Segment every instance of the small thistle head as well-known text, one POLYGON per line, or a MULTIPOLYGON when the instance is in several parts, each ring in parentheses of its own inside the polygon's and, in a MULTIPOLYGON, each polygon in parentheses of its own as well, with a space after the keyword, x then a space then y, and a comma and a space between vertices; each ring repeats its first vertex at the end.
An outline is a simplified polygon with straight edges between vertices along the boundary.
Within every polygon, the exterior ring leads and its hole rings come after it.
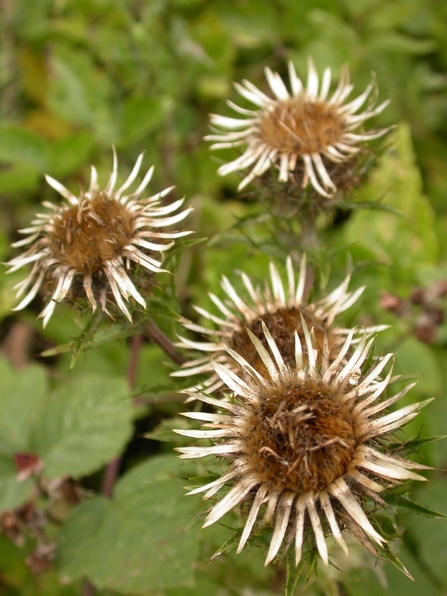
MULTIPOLYGON (((248 335, 253 334, 266 346, 263 325, 267 326, 287 365, 293 367, 295 360, 295 331, 304 340, 304 329, 311 328, 320 358, 326 342, 330 360, 334 360, 339 353, 341 341, 349 334, 347 330, 334 325, 335 317, 346 310, 359 298, 364 288, 360 288, 353 292, 348 292, 349 276, 337 288, 322 299, 314 302, 309 302, 304 299, 307 280, 306 255, 303 255, 297 281, 291 257, 286 262, 288 284, 284 284, 276 267, 271 262, 270 269, 270 283, 262 290, 255 287, 250 279, 245 273, 241 273, 246 295, 239 294, 227 278, 223 277, 222 286, 228 298, 224 303, 216 295, 210 294, 212 300, 220 311, 220 316, 216 316, 199 307, 195 310, 217 326, 214 330, 183 320, 184 326, 191 331, 198 332, 209 337, 211 341, 199 342, 182 337, 179 346, 188 349, 198 350, 212 355, 213 359, 241 372, 241 368, 236 361, 228 356, 226 345, 239 354, 261 374, 265 374, 266 370, 258 351, 248 335)), ((210 392, 223 384, 214 370, 207 355, 203 358, 189 361, 172 375, 183 377, 204 373, 210 375, 204 384, 210 392)), ((304 359, 307 364, 306 344, 304 341, 304 359)), ((377 327, 366 330, 369 332, 381 329, 377 327)))
POLYGON ((140 198, 154 173, 151 167, 137 188, 131 194, 125 194, 139 174, 143 157, 140 155, 129 177, 119 189, 115 189, 118 165, 115 150, 113 170, 105 190, 99 188, 96 169, 92 167, 90 188, 76 196, 56 180, 48 176, 46 181, 66 199, 66 204, 60 206, 44 201, 47 213, 38 214, 30 227, 20 231, 28 237, 18 242, 12 246, 29 246, 25 252, 8 263, 10 273, 28 265, 33 265, 27 278, 16 286, 17 296, 26 295, 14 310, 19 310, 27 306, 36 295, 41 287, 45 285, 49 299, 40 316, 45 326, 53 313, 56 303, 65 300, 73 301, 86 298, 93 312, 99 304, 102 310, 110 316, 109 306, 112 302, 131 322, 131 314, 125 302, 132 298, 142 307, 147 307, 140 290, 135 285, 136 278, 145 272, 148 279, 142 282, 142 286, 150 284, 152 275, 163 271, 160 256, 173 245, 175 239, 190 233, 183 231, 162 231, 167 227, 182 221, 189 213, 190 209, 174 214, 183 203, 183 199, 164 206, 161 201, 171 188, 149 198, 140 198))
POLYGON ((382 374, 393 355, 377 358, 372 366, 368 365, 373 339, 365 334, 356 346, 352 346, 353 330, 349 333, 336 359, 330 362, 327 344, 321 353, 304 321, 304 341, 295 333, 295 366, 287 365, 266 325, 262 327, 267 347, 252 333, 248 333, 267 371, 263 376, 240 355, 228 348, 229 355, 238 361, 245 374, 238 374, 226 366, 214 362, 215 370, 230 393, 228 400, 216 400, 199 391, 195 392, 194 398, 216 408, 215 413, 189 412, 184 416, 204 422, 202 430, 177 430, 179 434, 198 439, 212 439, 215 445, 178 448, 184 458, 197 458, 213 455, 227 459, 229 467, 220 478, 189 493, 204 492, 209 499, 228 484, 229 490, 211 509, 203 527, 214 523, 240 504, 248 511, 237 552, 243 549, 250 535, 272 527, 272 534, 266 565, 294 543, 297 566, 305 549, 316 549, 326 566, 330 562, 326 537, 331 534, 346 553, 348 549, 341 532, 347 528, 368 548, 378 554, 387 541, 380 533, 367 504, 367 496, 375 500, 377 506, 384 505, 380 495, 386 488, 410 480, 425 480, 411 469, 427 468, 402 458, 389 450, 387 436, 414 418, 424 404, 416 403, 391 412, 387 412, 413 385, 386 399, 382 397, 392 381, 392 371, 382 374), (306 365, 302 357, 306 351, 308 356, 306 365))
POLYGON ((247 110, 229 102, 230 107, 246 119, 230 118, 212 114, 211 121, 217 131, 205 138, 214 142, 210 149, 245 146, 245 152, 235 160, 220 167, 217 173, 224 175, 234 171, 252 169, 239 185, 239 191, 256 179, 262 178, 261 183, 270 188, 276 187, 270 179, 272 164, 279 170, 279 183, 286 183, 291 200, 331 198, 338 189, 348 192, 359 177, 365 161, 361 143, 384 136, 390 128, 356 132, 365 122, 383 111, 388 104, 389 100, 376 107, 374 96, 362 113, 357 113, 376 88, 374 79, 359 97, 346 103, 346 99, 353 90, 347 67, 343 69, 340 82, 332 97, 328 98, 332 72, 326 67, 321 82, 311 58, 306 88, 297 75, 293 64, 289 62, 290 93, 278 73, 266 68, 266 76, 274 98, 269 97, 245 79, 242 85, 235 84, 237 91, 250 102, 256 105, 257 109, 247 110), (304 191, 309 186, 312 191, 310 195, 304 191))

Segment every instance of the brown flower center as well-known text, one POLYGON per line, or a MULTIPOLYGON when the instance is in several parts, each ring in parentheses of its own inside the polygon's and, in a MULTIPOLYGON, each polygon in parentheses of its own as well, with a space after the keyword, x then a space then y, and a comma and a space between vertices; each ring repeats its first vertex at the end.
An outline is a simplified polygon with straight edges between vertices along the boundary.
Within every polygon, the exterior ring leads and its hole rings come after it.
POLYGON ((339 477, 344 475, 355 453, 357 442, 353 421, 349 409, 341 403, 330 387, 321 387, 317 381, 308 381, 301 385, 295 380, 289 384, 264 396, 261 404, 247 421, 246 430, 246 452, 248 459, 260 475, 261 481, 277 488, 291 490, 300 494, 310 490, 323 490, 339 477))
MULTIPOLYGON (((315 339, 321 365, 321 355, 323 351, 325 333, 327 333, 331 360, 335 359, 339 351, 337 347, 340 340, 333 333, 330 328, 326 329, 324 322, 302 308, 295 307, 279 308, 273 312, 267 312, 254 321, 248 324, 245 322, 241 323, 241 328, 232 335, 230 346, 241 355, 264 377, 268 376, 267 370, 254 345, 247 334, 247 328, 261 341, 267 349, 268 345, 262 327, 262 321, 264 322, 273 337, 286 364, 291 367, 295 367, 295 331, 302 341, 304 352, 306 352, 301 317, 302 315, 309 329, 314 329, 315 339)), ((307 355, 304 353, 304 364, 307 364, 307 355)))
POLYGON ((82 203, 67 210, 59 217, 55 218, 53 229, 49 235, 49 238, 54 256, 63 264, 75 268, 80 274, 90 275, 103 269, 105 262, 116 258, 120 256, 124 247, 129 244, 133 236, 133 216, 127 208, 115 200, 108 197, 104 192, 95 195, 90 201, 86 200, 82 203))
POLYGON ((264 142, 272 147, 276 148, 279 152, 299 155, 323 152, 327 147, 335 144, 341 140, 344 130, 344 124, 342 118, 335 107, 329 105, 323 101, 312 101, 302 98, 292 98, 287 100, 279 101, 272 111, 264 115, 260 124, 261 137, 264 142))

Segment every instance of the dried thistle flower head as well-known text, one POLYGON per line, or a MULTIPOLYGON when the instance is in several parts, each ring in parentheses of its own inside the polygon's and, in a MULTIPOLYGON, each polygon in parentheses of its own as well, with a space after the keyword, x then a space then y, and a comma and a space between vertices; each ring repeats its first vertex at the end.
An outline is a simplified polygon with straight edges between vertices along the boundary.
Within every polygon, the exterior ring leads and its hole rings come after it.
MULTIPOLYGON (((218 329, 211 329, 183 320, 183 325, 188 329, 210 337, 211 341, 199 342, 180 336, 179 347, 206 352, 206 357, 188 361, 172 376, 183 377, 199 374, 210 374, 204 385, 210 392, 222 386, 222 380, 215 371, 209 357, 210 353, 216 362, 222 363, 236 371, 242 372, 238 363, 229 356, 226 350, 226 344, 240 355, 261 374, 266 374, 266 368, 256 348, 249 337, 249 330, 265 345, 265 337, 261 327, 265 323, 279 348, 283 358, 288 365, 293 366, 295 361, 295 331, 303 340, 304 336, 303 320, 313 330, 321 359, 324 340, 328 341, 330 357, 331 361, 337 357, 342 341, 348 334, 348 330, 333 325, 336 316, 349 308, 363 292, 363 287, 353 292, 348 291, 350 275, 334 290, 324 298, 318 301, 308 303, 304 298, 306 283, 306 254, 301 259, 298 280, 295 280, 295 270, 290 256, 286 262, 288 285, 284 284, 278 271, 274 264, 270 264, 270 283, 263 290, 255 287, 250 279, 245 273, 240 274, 248 296, 241 296, 227 278, 223 277, 222 286, 229 299, 224 303, 215 294, 210 294, 211 299, 220 311, 220 316, 216 316, 199 307, 195 307, 198 313, 216 325, 218 329)), ((383 326, 367 329, 368 333, 379 331, 383 326)), ((307 364, 307 352, 304 357, 307 364)))
POLYGON ((184 219, 192 209, 173 214, 183 205, 183 199, 164 206, 160 200, 173 189, 169 188, 149 198, 140 198, 151 179, 154 167, 150 168, 137 188, 129 194, 125 194, 137 178, 142 164, 143 154, 139 156, 130 176, 119 189, 115 189, 118 170, 117 156, 114 150, 113 169, 109 180, 104 190, 99 189, 96 168, 92 167, 91 181, 88 191, 76 196, 55 179, 46 176, 47 182, 62 195, 67 204, 60 206, 46 201, 42 204, 51 211, 38 215, 30 227, 19 231, 28 237, 12 245, 17 247, 30 246, 23 254, 11 260, 9 273, 31 264, 32 268, 27 278, 16 286, 17 296, 26 295, 14 310, 21 310, 30 303, 44 284, 48 285, 49 301, 40 314, 44 327, 53 313, 57 302, 67 299, 73 300, 86 297, 94 313, 99 302, 102 310, 110 316, 107 306, 110 301, 114 302, 120 311, 131 321, 131 315, 125 303, 131 296, 141 307, 146 308, 145 300, 132 281, 133 275, 138 266, 152 274, 162 272, 161 261, 157 253, 162 253, 172 246, 175 239, 190 233, 186 231, 162 231, 166 227, 176 224, 184 219))
POLYGON ((386 488, 408 480, 426 480, 411 469, 428 469, 424 466, 408 461, 387 451, 387 436, 416 416, 420 408, 428 402, 412 404, 389 413, 385 412, 415 385, 410 385, 394 396, 381 400, 392 379, 392 370, 383 378, 382 373, 393 354, 377 358, 370 369, 366 365, 374 339, 365 334, 354 350, 351 343, 356 330, 351 330, 335 360, 330 363, 327 339, 322 354, 304 321, 304 341, 295 333, 295 364, 292 368, 283 359, 279 347, 264 324, 263 329, 268 349, 251 331, 247 331, 268 372, 266 377, 262 376, 238 353, 228 348, 229 355, 238 361, 245 374, 241 376, 220 363, 214 363, 215 371, 233 394, 229 400, 217 400, 199 392, 193 397, 216 408, 217 413, 189 412, 184 416, 203 422, 203 430, 176 430, 179 434, 198 439, 212 439, 215 445, 178 448, 182 458, 199 458, 212 455, 227 459, 230 467, 220 478, 189 493, 205 492, 204 498, 211 498, 226 485, 230 487, 223 498, 211 508, 203 527, 213 524, 238 505, 243 504, 249 510, 238 546, 238 553, 243 549, 250 535, 266 525, 274 526, 265 565, 274 559, 282 548, 284 553, 294 542, 297 566, 301 559, 303 548, 315 548, 326 566, 329 560, 326 536, 331 534, 346 553, 347 547, 341 532, 347 527, 366 546, 376 554, 386 542, 377 529, 366 506, 366 497, 372 497, 379 507, 383 502, 379 495, 386 488), (304 366, 303 353, 306 349, 309 363, 304 366))
POLYGON ((374 108, 375 97, 362 112, 358 112, 376 87, 374 79, 359 97, 345 104, 345 100, 353 90, 347 66, 343 69, 339 85, 329 100, 328 96, 331 80, 331 69, 326 67, 320 84, 313 61, 309 58, 309 71, 306 89, 296 73, 294 65, 289 61, 290 94, 279 74, 265 68, 268 83, 275 97, 269 97, 246 79, 242 85, 234 83, 238 92, 259 109, 248 110, 229 102, 230 107, 246 118, 233 118, 212 114, 211 121, 217 128, 216 134, 207 135, 206 139, 215 142, 210 149, 246 146, 244 153, 235 160, 220 167, 218 173, 222 175, 251 168, 249 173, 240 184, 238 190, 242 189, 257 177, 261 176, 275 163, 279 169, 279 181, 286 182, 291 178, 299 181, 303 188, 310 184, 321 196, 328 197, 334 194, 336 187, 334 180, 343 177, 334 169, 333 164, 343 164, 351 159, 361 150, 361 143, 384 136, 390 129, 354 132, 369 119, 383 111, 389 103, 389 99, 374 108))

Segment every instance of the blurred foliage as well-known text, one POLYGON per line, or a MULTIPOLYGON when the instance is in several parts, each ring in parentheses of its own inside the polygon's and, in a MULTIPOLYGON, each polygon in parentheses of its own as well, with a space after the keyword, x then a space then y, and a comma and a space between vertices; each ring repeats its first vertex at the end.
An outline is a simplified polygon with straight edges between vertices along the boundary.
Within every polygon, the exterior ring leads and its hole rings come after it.
MULTIPOLYGON (((398 125, 367 185, 357 193, 353 202, 318 220, 321 244, 308 254, 316 270, 315 293, 337 284, 351 268, 354 287, 367 286, 362 300, 346 313, 346 323, 391 325, 378 338, 376 350, 396 352, 396 373, 421 379, 403 402, 438 396, 406 430, 409 437, 446 434, 447 411, 447 324, 441 320, 428 329, 422 324, 446 303, 416 302, 415 292, 431 293, 436 284, 447 279, 447 43, 447 4, 436 0, 232 0, 2 0, 0 82, 2 92, 0 132, 0 257, 5 262, 12 254, 7 245, 18 239, 17 230, 28 226, 41 202, 56 194, 44 181, 44 173, 55 177, 75 193, 88 186, 92 162, 105 183, 110 173, 113 144, 119 154, 121 180, 127 178, 139 153, 145 151, 144 165, 156 164, 151 193, 172 185, 195 209, 187 224, 203 242, 179 250, 171 263, 177 274, 164 281, 150 304, 158 326, 174 341, 178 330, 173 312, 193 317, 192 303, 209 308, 208 290, 220 295, 219 279, 239 268, 258 280, 264 279, 270 257, 282 267, 287 253, 295 247, 296 221, 282 221, 257 204, 252 191, 237 196, 238 174, 221 179, 215 172, 224 157, 210 154, 202 137, 208 132, 208 112, 231 115, 225 101, 234 97, 232 82, 246 78, 265 90, 264 67, 269 66, 284 75, 288 58, 304 76, 311 55, 319 72, 329 65, 336 78, 347 62, 358 93, 376 73, 380 99, 393 98, 390 106, 377 119, 377 126, 398 125)), ((0 593, 6 596, 143 595, 152 596, 266 596, 280 593, 286 580, 281 567, 264 569, 261 549, 226 554, 206 563, 228 538, 228 527, 238 526, 229 514, 222 525, 198 531, 204 503, 182 494, 188 477, 206 475, 213 464, 185 467, 171 454, 178 437, 168 438, 182 405, 181 382, 169 380, 173 365, 158 347, 146 341, 141 348, 139 369, 131 380, 132 342, 120 326, 101 326, 96 334, 69 306, 59 306, 45 331, 35 317, 43 306, 39 297, 23 312, 12 314, 13 286, 24 277, 19 273, 0 278, 0 313, 3 354, 17 369, 0 360, 0 505, 4 535, 0 535, 0 593), (103 495, 105 464, 120 456, 120 475, 111 500, 103 495), (17 454, 22 456, 26 477, 17 481, 17 454), (60 496, 68 476, 74 479, 76 490, 60 496), (84 342, 71 371, 72 351, 82 338, 84 342), (30 498, 41 513, 24 509, 30 498), (41 464, 44 475, 32 475, 41 464)), ((332 568, 300 583, 299 594, 394 595, 447 594, 446 522, 409 514, 411 499, 398 515, 401 548, 398 553, 418 584, 413 584, 389 563, 377 563, 356 544, 350 545, 350 557, 333 559, 343 574, 332 568)), ((419 487, 416 495, 424 510, 446 514, 444 472, 433 472, 431 482, 419 487)), ((423 447, 421 461, 444 469, 447 463, 443 441, 423 447)))

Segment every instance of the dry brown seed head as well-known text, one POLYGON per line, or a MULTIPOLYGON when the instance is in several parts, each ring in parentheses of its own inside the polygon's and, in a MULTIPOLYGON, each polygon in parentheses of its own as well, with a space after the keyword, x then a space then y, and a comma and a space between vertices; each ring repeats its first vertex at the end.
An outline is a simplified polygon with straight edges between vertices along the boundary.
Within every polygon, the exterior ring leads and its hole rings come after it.
POLYGON ((260 476, 260 481, 278 489, 291 490, 299 494, 312 490, 324 490, 334 481, 346 473, 355 453, 358 442, 356 437, 355 426, 350 411, 340 400, 340 396, 334 388, 319 381, 307 380, 304 385, 295 379, 291 379, 290 383, 270 389, 262 398, 245 425, 245 451, 247 459, 260 476))
POLYGON ((274 109, 263 116, 260 125, 261 138, 265 143, 283 153, 295 154, 299 155, 317 153, 325 150, 328 146, 332 146, 340 142, 344 131, 343 121, 336 108, 322 101, 310 101, 302 97, 279 101, 274 109))
POLYGON ((293 217, 298 214, 308 214, 315 217, 339 201, 349 200, 357 188, 361 187, 372 169, 377 165, 378 155, 370 149, 360 148, 356 154, 341 162, 332 162, 323 152, 321 159, 328 174, 337 189, 332 197, 325 197, 315 190, 312 185, 303 188, 303 181, 306 175, 306 168, 303 159, 298 159, 294 171, 290 172, 287 182, 279 182, 276 170, 270 169, 254 180, 258 191, 258 196, 268 210, 280 217, 293 217))
MULTIPOLYGON (((309 329, 313 329, 315 336, 315 345, 318 349, 319 359, 323 353, 325 332, 327 334, 330 353, 330 360, 335 358, 339 350, 337 349, 338 341, 331 330, 326 328, 323 321, 302 308, 295 307, 280 308, 273 312, 267 312, 250 323, 241 322, 239 330, 233 333, 229 346, 237 352, 263 376, 269 376, 255 346, 249 337, 246 329, 248 328, 263 344, 267 349, 267 343, 261 322, 264 322, 272 336, 286 364, 290 367, 295 367, 295 332, 297 332, 302 344, 305 345, 301 316, 304 318, 309 329)), ((308 362, 305 354, 304 355, 304 365, 308 362)))
POLYGON ((126 207, 114 199, 109 197, 104 191, 94 195, 92 199, 81 201, 79 205, 74 206, 64 211, 54 219, 53 228, 49 234, 49 240, 54 256, 63 264, 75 268, 81 275, 90 275, 103 269, 106 261, 110 261, 121 256, 123 248, 131 242, 133 235, 133 215, 126 207))

